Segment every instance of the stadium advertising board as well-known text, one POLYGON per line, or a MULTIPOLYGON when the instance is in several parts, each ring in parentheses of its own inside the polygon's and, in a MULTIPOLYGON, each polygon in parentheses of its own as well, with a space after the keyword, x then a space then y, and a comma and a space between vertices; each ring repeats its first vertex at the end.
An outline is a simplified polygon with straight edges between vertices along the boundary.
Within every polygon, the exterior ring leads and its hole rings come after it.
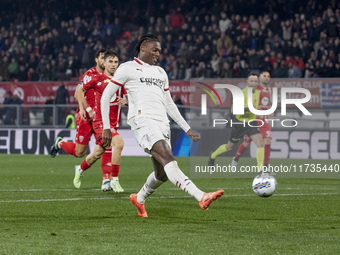
MULTIPOLYGON (((284 88, 304 88, 310 91, 311 95, 311 100, 304 106, 315 108, 330 108, 335 106, 340 107, 340 79, 326 79, 316 78, 314 79, 272 79, 270 85, 271 87, 284 88)), ((50 93, 56 93, 56 92, 60 83, 56 82, 8 82, 4 83, 0 83, 0 104, 3 103, 6 93, 6 91, 17 92, 22 100, 24 104, 44 104, 50 93)), ((192 89, 196 90, 196 88, 190 87, 190 81, 170 81, 170 88, 171 94, 179 96, 183 104, 187 106, 200 106, 201 102, 201 98, 193 96, 192 89)), ((69 92, 71 104, 76 104, 76 101, 73 96, 78 82, 64 82, 66 88, 69 92)), ((222 82, 228 84, 232 84, 241 88, 245 87, 245 83, 244 79, 227 79, 222 82)), ((227 92, 221 94, 222 105, 229 108, 231 104, 231 93, 226 91, 227 92)), ((208 107, 213 106, 213 102, 208 101, 208 107)), ((214 84, 210 81, 205 81, 203 82, 210 85, 214 84)), ((298 97, 300 94, 293 94, 292 97, 298 97)), ((281 100, 278 96, 278 102, 280 105, 281 100)))
MULTIPOLYGON (((56 137, 60 136, 64 138, 64 141, 73 141, 76 134, 76 130, 70 129, 34 129, 36 128, 28 129, 8 129, 0 128, 0 153, 7 154, 25 154, 48 155, 48 151, 54 142, 56 137)), ((122 154, 124 156, 142 156, 146 155, 136 142, 131 130, 120 130, 119 133, 122 137, 125 145, 122 154)), ((88 154, 92 151, 95 145, 95 139, 91 139, 89 145, 89 149, 88 154)), ((65 154, 62 149, 59 154, 65 154)))

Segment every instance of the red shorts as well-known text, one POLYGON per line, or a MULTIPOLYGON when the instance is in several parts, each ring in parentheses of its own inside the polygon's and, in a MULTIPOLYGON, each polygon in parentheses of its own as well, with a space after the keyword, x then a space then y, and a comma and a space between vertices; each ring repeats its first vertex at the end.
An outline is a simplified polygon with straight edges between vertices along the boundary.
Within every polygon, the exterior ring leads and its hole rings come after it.
POLYGON ((82 119, 81 118, 79 114, 77 114, 76 121, 76 126, 77 126, 76 130, 76 134, 75 141, 77 144, 86 145, 88 144, 91 138, 92 134, 94 134, 94 131, 92 125, 92 121, 85 121, 82 119))
MULTIPOLYGON (((96 144, 103 146, 102 136, 103 130, 103 125, 101 121, 96 121, 92 123, 94 124, 93 125, 94 133, 96 140, 96 144)), ((111 128, 111 130, 112 138, 117 135, 119 135, 119 134, 115 128, 111 128)))
MULTIPOLYGON (((261 128, 260 126, 259 129, 261 133, 263 138, 268 138, 272 139, 272 135, 271 128, 270 124, 266 121, 262 121, 264 122, 264 124, 261 128)), ((248 143, 249 143, 253 140, 247 135, 244 135, 244 141, 248 143)), ((258 122, 258 126, 262 125, 262 122, 258 122)))
MULTIPOLYGON (((270 124, 265 120, 263 121, 264 125, 263 126, 259 128, 263 138, 268 138, 272 139, 272 135, 271 128, 270 124)), ((258 122, 258 125, 261 125, 262 123, 263 122, 258 122)))

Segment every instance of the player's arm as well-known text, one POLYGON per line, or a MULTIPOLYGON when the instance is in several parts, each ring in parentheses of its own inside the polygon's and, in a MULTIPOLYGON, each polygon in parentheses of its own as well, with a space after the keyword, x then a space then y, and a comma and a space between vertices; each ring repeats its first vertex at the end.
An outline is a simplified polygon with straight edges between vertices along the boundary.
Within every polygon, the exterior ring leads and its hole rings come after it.
POLYGON ((184 130, 191 139, 195 142, 200 140, 200 133, 196 132, 197 131, 192 130, 186 121, 180 113, 175 103, 174 103, 169 90, 163 93, 165 93, 165 107, 168 115, 184 130))
POLYGON ((80 84, 79 84, 76 89, 75 94, 75 98, 77 99, 79 106, 79 113, 81 118, 86 121, 87 120, 86 113, 87 112, 88 112, 91 119, 93 118, 93 111, 91 107, 88 104, 85 97, 85 94, 87 90, 83 88, 84 87, 80 84))
POLYGON ((110 82, 106 87, 102 95, 101 100, 101 112, 103 124, 103 132, 102 136, 103 144, 104 147, 108 147, 111 145, 112 135, 110 129, 110 120, 109 116, 110 110, 110 103, 111 99, 116 93, 120 87, 120 86, 110 81, 110 82))

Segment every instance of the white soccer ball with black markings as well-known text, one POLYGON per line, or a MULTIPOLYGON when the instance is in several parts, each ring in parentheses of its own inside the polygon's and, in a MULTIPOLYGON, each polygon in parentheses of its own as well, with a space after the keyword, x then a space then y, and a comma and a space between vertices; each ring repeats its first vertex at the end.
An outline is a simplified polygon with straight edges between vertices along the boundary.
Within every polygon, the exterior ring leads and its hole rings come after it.
POLYGON ((252 185, 253 190, 255 193, 257 195, 261 197, 268 197, 274 194, 277 188, 277 182, 275 178, 272 174, 268 173, 259 173, 254 179, 252 185))

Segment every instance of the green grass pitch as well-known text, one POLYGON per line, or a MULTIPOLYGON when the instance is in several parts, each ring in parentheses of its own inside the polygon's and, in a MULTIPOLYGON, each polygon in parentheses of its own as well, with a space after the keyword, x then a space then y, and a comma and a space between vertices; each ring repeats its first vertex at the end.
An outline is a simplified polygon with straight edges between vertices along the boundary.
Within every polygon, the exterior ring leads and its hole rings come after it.
MULTIPOLYGON (((73 166, 82 161, 69 156, 57 156, 54 160, 47 156, 23 155, 0 155, 0 254, 233 254, 340 254, 340 179, 278 179, 278 190, 271 198, 261 198, 256 196, 251 189, 252 179, 193 179, 197 186, 206 191, 213 191, 220 188, 225 189, 225 195, 210 206, 209 210, 202 211, 195 199, 168 182, 161 186, 145 203, 149 218, 145 219, 139 218, 135 208, 128 199, 130 194, 139 190, 152 170, 152 165, 149 157, 122 157, 120 181, 125 193, 100 192, 101 180, 101 171, 99 162, 86 172, 79 190, 73 189, 73 166)), ((178 158, 179 165, 184 172, 189 175, 189 158, 178 158)), ((253 159, 243 158, 243 164, 251 163, 253 159)), ((313 162, 313 159, 300 162, 313 162)))

